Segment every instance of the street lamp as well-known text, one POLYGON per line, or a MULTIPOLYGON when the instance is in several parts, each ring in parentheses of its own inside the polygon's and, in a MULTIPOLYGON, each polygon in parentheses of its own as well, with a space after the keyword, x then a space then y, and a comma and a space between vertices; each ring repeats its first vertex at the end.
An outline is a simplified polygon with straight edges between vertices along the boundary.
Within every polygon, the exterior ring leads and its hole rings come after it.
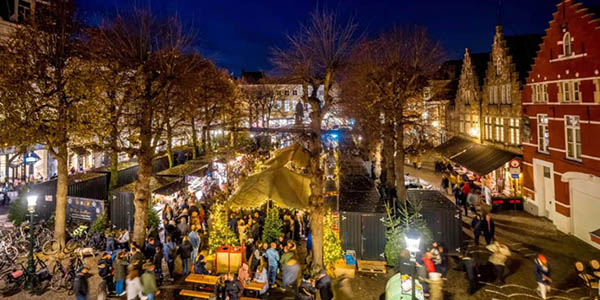
POLYGON ((415 278, 417 273, 416 266, 416 255, 420 250, 420 238, 417 233, 413 230, 409 229, 405 234, 406 249, 410 254, 410 260, 412 268, 411 283, 411 299, 416 300, 416 289, 415 278))
POLYGON ((38 196, 36 195, 28 195, 27 198, 27 206, 30 218, 29 226, 30 232, 29 256, 28 259, 28 273, 29 275, 26 282, 25 287, 26 290, 32 290, 34 286, 34 282, 33 274, 35 274, 35 265, 33 256, 34 244, 34 214, 38 196))

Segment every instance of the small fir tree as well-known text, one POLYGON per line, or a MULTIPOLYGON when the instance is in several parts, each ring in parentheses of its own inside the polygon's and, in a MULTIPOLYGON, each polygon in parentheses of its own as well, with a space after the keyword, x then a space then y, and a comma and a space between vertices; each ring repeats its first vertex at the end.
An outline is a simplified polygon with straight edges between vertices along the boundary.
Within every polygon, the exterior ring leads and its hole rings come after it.
POLYGON ((28 194, 29 188, 28 186, 24 186, 18 196, 15 200, 11 202, 8 213, 8 220, 12 222, 15 226, 19 226, 27 220, 27 213, 28 215, 27 205, 25 197, 28 194))
POLYGON ((282 231, 283 223, 279 217, 279 213, 278 209, 273 207, 269 211, 265 220, 264 228, 263 230, 262 241, 267 243, 276 242, 279 237, 283 235, 282 231))
POLYGON ((328 211, 324 221, 324 263, 326 267, 333 264, 338 260, 342 258, 344 253, 341 241, 338 234, 333 231, 333 217, 331 211, 328 211))
POLYGON ((238 237, 232 231, 228 226, 227 221, 228 221, 226 212, 224 204, 220 201, 216 201, 212 206, 210 215, 211 227, 209 231, 209 249, 210 253, 214 253, 220 246, 226 245, 231 246, 235 246, 239 245, 238 237))
POLYGON ((407 200, 404 205, 399 207, 395 216, 392 213, 389 207, 386 208, 388 216, 383 223, 387 226, 386 235, 386 239, 385 254, 388 265, 392 266, 396 266, 402 261, 402 251, 406 248, 405 241, 405 234, 409 229, 413 229, 419 233, 421 241, 421 245, 426 245, 430 243, 432 234, 421 214, 422 205, 420 200, 407 200))

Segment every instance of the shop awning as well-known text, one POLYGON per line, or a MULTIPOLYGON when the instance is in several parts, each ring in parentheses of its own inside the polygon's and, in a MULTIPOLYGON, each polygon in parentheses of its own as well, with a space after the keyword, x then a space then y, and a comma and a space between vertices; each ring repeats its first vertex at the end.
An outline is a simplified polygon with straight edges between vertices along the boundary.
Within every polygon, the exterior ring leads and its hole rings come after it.
POLYGON ((471 144, 473 145, 462 152, 449 158, 455 162, 476 173, 481 176, 485 175, 500 167, 512 159, 519 156, 519 155, 510 152, 497 149, 493 147, 474 143, 471 144))
POLYGON ((444 156, 450 158, 455 155, 460 153, 476 144, 461 137, 454 137, 437 147, 436 148, 437 151, 444 156))

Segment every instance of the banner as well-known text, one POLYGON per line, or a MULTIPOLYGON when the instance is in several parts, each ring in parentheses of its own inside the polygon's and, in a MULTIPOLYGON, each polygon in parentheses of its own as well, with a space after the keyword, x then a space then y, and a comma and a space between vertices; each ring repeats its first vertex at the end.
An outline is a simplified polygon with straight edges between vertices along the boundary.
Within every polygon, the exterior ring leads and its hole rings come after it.
POLYGON ((85 221, 89 222, 93 222, 98 216, 104 213, 104 201, 95 199, 72 197, 68 196, 67 199, 67 216, 73 219, 85 221))

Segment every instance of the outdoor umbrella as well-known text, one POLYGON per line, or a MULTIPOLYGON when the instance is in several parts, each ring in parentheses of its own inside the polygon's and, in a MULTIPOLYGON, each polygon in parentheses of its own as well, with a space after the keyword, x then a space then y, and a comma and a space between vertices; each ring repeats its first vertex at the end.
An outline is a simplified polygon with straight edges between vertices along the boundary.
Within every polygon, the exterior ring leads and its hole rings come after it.
POLYGON ((245 208, 254 207, 258 207, 271 198, 277 206, 288 208, 303 209, 308 207, 308 200, 310 193, 310 178, 306 176, 298 174, 284 167, 271 168, 259 173, 250 176, 245 179, 236 193, 230 199, 232 206, 245 208))

